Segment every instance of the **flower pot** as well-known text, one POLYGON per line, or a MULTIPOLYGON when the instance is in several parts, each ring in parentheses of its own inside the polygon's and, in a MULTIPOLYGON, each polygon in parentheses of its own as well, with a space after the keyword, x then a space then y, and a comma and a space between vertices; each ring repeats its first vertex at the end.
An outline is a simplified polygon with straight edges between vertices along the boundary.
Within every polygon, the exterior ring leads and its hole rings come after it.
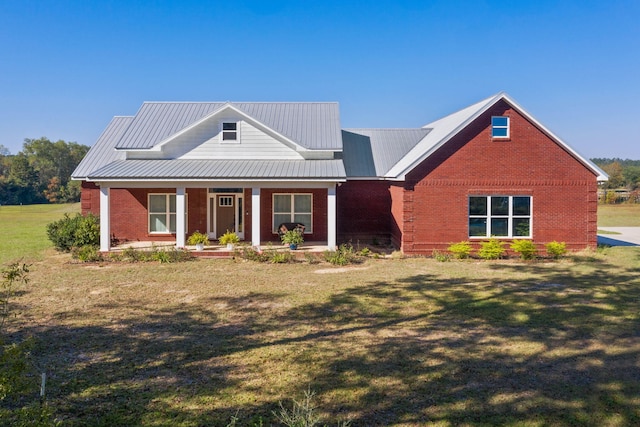
POLYGON ((194 246, 196 246, 196 250, 199 251, 203 251, 204 249, 204 243, 198 243, 194 246))
POLYGON ((230 251, 234 249, 234 244, 232 243, 227 243, 226 245, 226 249, 230 251))
POLYGON ((290 250, 296 250, 298 246, 297 244, 292 244, 294 243, 290 244, 289 245, 290 250))

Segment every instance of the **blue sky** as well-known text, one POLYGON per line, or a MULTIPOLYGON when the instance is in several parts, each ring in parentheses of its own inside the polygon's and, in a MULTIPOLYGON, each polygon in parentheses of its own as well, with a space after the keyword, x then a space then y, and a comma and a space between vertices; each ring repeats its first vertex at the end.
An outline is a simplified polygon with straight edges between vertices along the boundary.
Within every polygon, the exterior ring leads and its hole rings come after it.
POLYGON ((92 145, 114 115, 134 115, 143 101, 339 101, 343 127, 418 127, 504 90, 542 123, 586 157, 615 157, 640 159, 640 138, 636 127, 640 121, 640 1, 383 1, 148 1, 52 1, 0 0, 0 143, 15 153, 21 150, 24 138, 46 137, 92 145))

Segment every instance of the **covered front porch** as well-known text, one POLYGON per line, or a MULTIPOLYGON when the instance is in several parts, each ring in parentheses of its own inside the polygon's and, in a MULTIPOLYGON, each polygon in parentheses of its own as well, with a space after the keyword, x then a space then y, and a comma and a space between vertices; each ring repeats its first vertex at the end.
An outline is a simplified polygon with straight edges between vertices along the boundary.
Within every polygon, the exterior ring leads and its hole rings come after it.
POLYGON ((145 242, 156 245, 169 245, 185 249, 188 236, 195 231, 206 232, 212 243, 207 252, 224 251, 216 245, 218 237, 227 231, 233 231, 247 244, 258 250, 266 245, 279 246, 277 226, 280 222, 305 222, 305 250, 332 250, 336 248, 337 223, 336 212, 336 182, 263 182, 259 183, 225 182, 176 183, 162 182, 131 182, 125 183, 99 182, 100 214, 100 250, 104 252, 118 250, 119 246, 112 247, 112 242, 120 240, 130 245, 144 246, 145 242))

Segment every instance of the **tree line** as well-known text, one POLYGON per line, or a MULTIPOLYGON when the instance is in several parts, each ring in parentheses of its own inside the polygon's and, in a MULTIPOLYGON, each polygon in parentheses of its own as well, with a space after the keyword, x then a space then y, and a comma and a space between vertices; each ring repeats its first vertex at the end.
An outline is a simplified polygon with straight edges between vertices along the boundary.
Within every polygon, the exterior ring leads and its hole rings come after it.
POLYGON ((607 190, 624 189, 628 191, 640 190, 640 160, 635 160, 615 158, 593 158, 592 161, 609 175, 609 180, 603 184, 603 188, 607 190))
POLYGON ((67 142, 60 140, 53 142, 45 137, 37 139, 25 139, 22 151, 15 155, 11 155, 5 147, 0 144, 0 205, 34 204, 41 203, 60 203, 77 202, 80 198, 80 182, 70 180, 71 174, 91 147, 73 142, 67 142))

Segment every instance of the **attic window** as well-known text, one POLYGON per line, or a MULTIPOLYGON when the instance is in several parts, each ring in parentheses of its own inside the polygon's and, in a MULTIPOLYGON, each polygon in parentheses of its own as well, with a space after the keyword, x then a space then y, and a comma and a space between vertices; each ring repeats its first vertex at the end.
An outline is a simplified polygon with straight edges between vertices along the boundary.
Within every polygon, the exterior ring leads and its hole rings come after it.
POLYGON ((222 122, 222 141, 238 141, 238 127, 236 122, 222 122))
POLYGON ((510 137, 510 122, 509 117, 505 116, 492 116, 492 138, 497 139, 506 139, 510 137))

